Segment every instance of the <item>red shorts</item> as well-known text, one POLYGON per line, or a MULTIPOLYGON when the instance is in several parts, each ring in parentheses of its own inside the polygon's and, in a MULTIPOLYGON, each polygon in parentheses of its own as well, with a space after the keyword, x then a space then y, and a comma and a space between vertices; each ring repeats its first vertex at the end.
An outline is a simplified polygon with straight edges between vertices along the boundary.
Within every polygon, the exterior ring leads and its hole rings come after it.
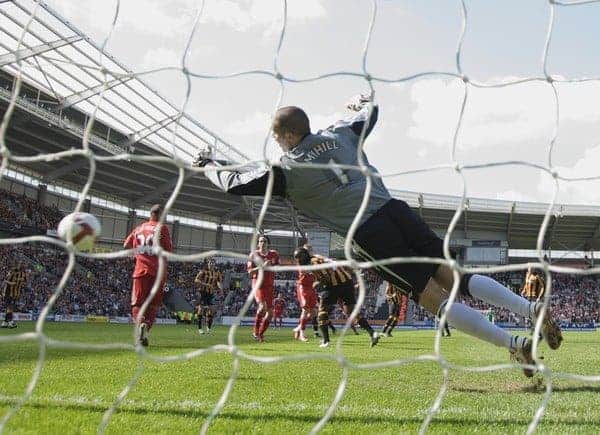
POLYGON ((301 308, 309 310, 317 307, 318 303, 316 291, 310 290, 308 291, 300 292, 299 290, 297 293, 297 297, 299 304, 301 308))
POLYGON ((271 309, 273 305, 273 289, 271 286, 266 288, 257 288, 255 295, 255 301, 258 303, 264 303, 268 309, 271 309))
POLYGON ((279 318, 283 316, 283 310, 281 309, 274 309, 273 312, 273 317, 275 318, 279 318))
MULTIPOLYGON (((137 278, 133 278, 133 281, 131 297, 131 306, 142 306, 149 294, 150 294, 155 281, 156 277, 151 275, 144 275, 137 278)), ((165 278, 161 283, 158 290, 151 303, 150 306, 155 307, 161 307, 163 296, 163 292, 166 281, 165 278)))

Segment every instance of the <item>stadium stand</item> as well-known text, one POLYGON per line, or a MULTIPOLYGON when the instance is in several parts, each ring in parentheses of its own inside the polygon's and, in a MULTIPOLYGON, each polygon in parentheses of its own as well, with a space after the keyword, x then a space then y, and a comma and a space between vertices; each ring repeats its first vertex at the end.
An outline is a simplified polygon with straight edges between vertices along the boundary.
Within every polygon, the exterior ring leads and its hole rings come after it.
POLYGON ((59 221, 64 216, 56 206, 48 206, 42 205, 24 195, 19 195, 2 189, 0 192, 0 220, 2 223, 2 228, 21 234, 45 234, 48 229, 56 228, 59 221))
MULTIPOLYGON (((109 260, 95 260, 79 259, 78 264, 64 292, 54 308, 54 314, 118 316, 128 316, 130 312, 129 302, 131 283, 130 275, 121 271, 131 269, 132 258, 109 260)), ((4 259, 0 265, 0 276, 5 276, 11 266, 18 261, 24 261, 28 274, 27 286, 17 307, 19 312, 38 314, 47 301, 66 266, 67 258, 63 251, 48 245, 35 243, 15 246, 0 246, 0 256, 4 259)), ((572 327, 591 326, 600 319, 600 302, 597 296, 597 290, 600 285, 600 276, 575 276, 555 274, 553 282, 552 308, 563 325, 572 327)), ((228 262, 224 262, 217 265, 225 274, 226 289, 217 296, 217 306, 223 315, 237 315, 250 290, 249 281, 239 278, 245 275, 245 265, 228 262)), ((179 289, 190 302, 195 306, 197 295, 193 282, 195 274, 202 264, 170 263, 168 287, 179 289)), ((382 320, 387 316, 385 304, 378 309, 376 303, 381 281, 374 272, 366 271, 365 275, 368 291, 363 311, 369 319, 382 320)), ((277 274, 277 290, 283 294, 288 304, 287 317, 297 317, 300 311, 295 299, 294 272, 277 274)), ((510 287, 516 292, 520 291, 524 274, 517 272, 492 274, 494 278, 510 287)), ((525 326, 522 320, 503 310, 494 309, 495 322, 525 326)), ((406 324, 432 322, 433 318, 412 303, 412 317, 408 318, 406 324)), ((488 310, 487 305, 466 299, 466 303, 480 310, 488 310)), ((333 319, 342 319, 341 310, 334 311, 333 319)), ((160 316, 165 317, 169 315, 164 308, 160 316)), ((248 316, 254 313, 255 307, 251 307, 248 316)), ((0 304, 0 313, 5 308, 0 304)))

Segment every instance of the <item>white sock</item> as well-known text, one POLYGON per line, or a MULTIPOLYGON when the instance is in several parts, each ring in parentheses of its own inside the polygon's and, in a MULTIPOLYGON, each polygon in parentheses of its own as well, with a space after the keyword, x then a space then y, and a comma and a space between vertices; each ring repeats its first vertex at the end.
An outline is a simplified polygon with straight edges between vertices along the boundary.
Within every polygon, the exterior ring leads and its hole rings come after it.
POLYGON ((512 337, 509 333, 493 324, 486 319, 477 311, 467 306, 460 303, 453 303, 447 314, 448 323, 457 329, 465 333, 500 347, 511 349, 511 341, 512 337))
POLYGON ((470 294, 475 298, 492 305, 505 308, 516 314, 526 317, 530 317, 533 305, 524 298, 514 293, 510 290, 490 277, 474 274, 470 279, 468 285, 470 294))

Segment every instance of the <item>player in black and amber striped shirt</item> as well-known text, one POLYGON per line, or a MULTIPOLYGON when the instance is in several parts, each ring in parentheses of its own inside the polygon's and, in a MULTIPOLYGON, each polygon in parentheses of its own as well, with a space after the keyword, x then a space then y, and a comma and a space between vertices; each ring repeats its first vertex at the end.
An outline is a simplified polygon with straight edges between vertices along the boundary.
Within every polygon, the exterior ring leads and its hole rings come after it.
POLYGON ((527 299, 532 302, 538 301, 543 297, 545 290, 545 285, 544 281, 537 271, 530 267, 526 275, 526 276, 523 288, 521 292, 521 296, 527 299))
POLYGON ((387 300, 388 306, 388 311, 389 315, 383 328, 382 333, 388 337, 391 337, 391 332, 397 324, 399 316, 402 303, 402 297, 407 298, 397 287, 392 284, 388 282, 385 295, 387 300))
MULTIPOLYGON (((316 280, 320 282, 321 284, 333 287, 351 282, 352 282, 352 274, 346 267, 331 267, 333 268, 323 269, 313 271, 316 280)), ((310 263, 313 265, 328 263, 331 260, 319 255, 312 255, 310 263)))
POLYGON ((13 319, 13 313, 16 305, 26 284, 27 276, 22 263, 18 263, 8 274, 3 284, 3 296, 6 307, 6 311, 5 318, 1 325, 2 328, 16 328, 17 326, 13 319))
POLYGON ((222 288, 223 274, 219 270, 215 268, 215 260, 211 258, 208 261, 206 267, 199 271, 195 278, 195 282, 199 288, 199 304, 197 308, 197 320, 198 330, 200 334, 204 334, 203 323, 204 318, 206 318, 206 332, 209 333, 213 323, 214 313, 212 308, 214 303, 214 295, 216 291, 222 288))
MULTIPOLYGON (((538 271, 529 266, 521 292, 521 296, 531 302, 536 302, 540 301, 543 297, 545 292, 545 283, 538 271)), ((530 326, 531 330, 533 331, 535 327, 535 323, 529 318, 530 326)))
MULTIPOLYGON (((341 302, 344 314, 348 317, 353 310, 356 302, 351 272, 346 268, 337 266, 327 258, 317 255, 311 255, 309 251, 306 247, 300 247, 294 253, 294 257, 297 261, 299 265, 313 265, 331 263, 331 267, 312 271, 315 277, 315 286, 319 294, 318 325, 323 337, 320 347, 327 347, 329 344, 329 315, 334 304, 341 302)), ((378 335, 371 327, 366 319, 360 313, 356 316, 356 320, 360 327, 366 330, 369 334, 371 341, 371 346, 376 345, 379 339, 378 335)))

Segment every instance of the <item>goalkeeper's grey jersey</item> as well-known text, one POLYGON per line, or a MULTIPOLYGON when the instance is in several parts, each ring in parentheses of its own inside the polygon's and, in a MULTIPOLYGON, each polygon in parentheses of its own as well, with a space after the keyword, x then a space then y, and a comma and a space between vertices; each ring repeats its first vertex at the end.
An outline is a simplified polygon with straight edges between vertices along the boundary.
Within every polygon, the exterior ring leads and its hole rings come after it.
MULTIPOLYGON (((359 137, 351 127, 352 122, 339 122, 328 129, 305 137, 300 144, 282 157, 283 171, 286 181, 286 193, 288 198, 297 209, 320 224, 333 230, 342 235, 346 234, 360 207, 366 189, 366 177, 358 169, 294 167, 294 163, 327 165, 334 163, 357 166, 359 137)), ((360 221, 361 224, 392 198, 379 177, 372 177, 372 186, 367 207, 360 221)), ((364 161, 373 173, 378 174, 377 170, 369 164, 363 152, 364 161)))
MULTIPOLYGON (((272 194, 287 197, 298 210, 318 223, 342 235, 346 234, 357 213, 362 201, 366 186, 366 177, 357 169, 346 169, 326 167, 311 167, 311 165, 326 165, 334 163, 358 166, 358 147, 361 130, 366 124, 366 135, 370 133, 377 118, 378 110, 376 105, 369 120, 366 119, 368 112, 366 107, 349 119, 341 121, 326 129, 315 134, 308 134, 296 147, 281 158, 282 168, 274 167, 275 180, 272 194), (303 167, 293 166, 297 163, 303 163, 303 167)), ((261 168, 248 171, 206 171, 206 176, 216 185, 226 192, 241 195, 264 195, 268 178, 268 169, 261 168)), ((392 198, 379 177, 372 177, 372 186, 367 207, 359 222, 361 224, 392 198)), ((363 153, 365 163, 369 166, 371 172, 377 175, 377 170, 368 163, 363 153)))

